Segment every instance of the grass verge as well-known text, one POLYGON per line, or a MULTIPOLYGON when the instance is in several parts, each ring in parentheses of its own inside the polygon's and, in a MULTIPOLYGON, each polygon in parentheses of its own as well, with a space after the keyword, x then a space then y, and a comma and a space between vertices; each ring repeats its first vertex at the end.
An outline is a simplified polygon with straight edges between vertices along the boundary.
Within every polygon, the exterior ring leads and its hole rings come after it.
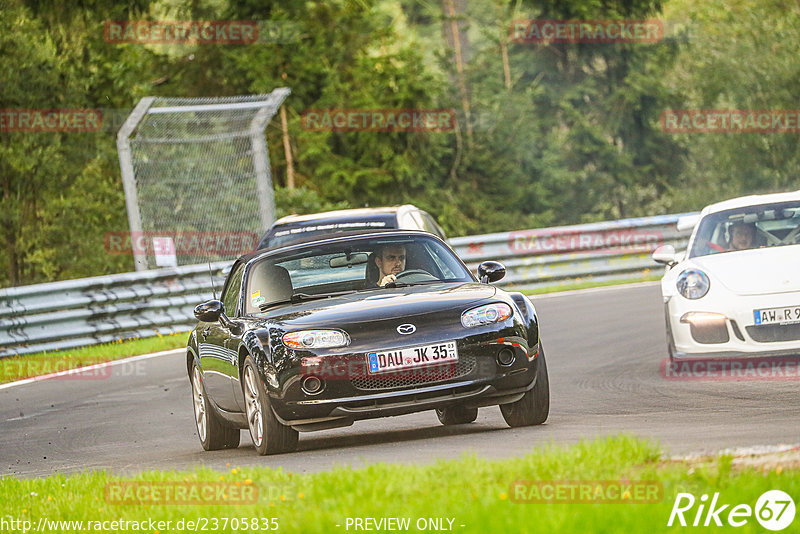
POLYGON ((116 342, 59 351, 44 352, 4 358, 0 358, 0 384, 20 380, 26 378, 102 363, 138 355, 185 347, 188 337, 188 332, 175 333, 145 338, 139 338, 128 340, 120 340, 116 342))
MULTIPOLYGON (((131 478, 120 478, 101 471, 67 476, 56 474, 40 479, 0 478, 0 495, 3 518, 30 521, 34 528, 43 517, 50 521, 81 521, 85 531, 89 521, 154 521, 143 530, 165 532, 187 530, 189 520, 215 531, 263 530, 264 520, 275 519, 281 532, 325 533, 354 531, 353 518, 409 518, 408 531, 420 531, 418 520, 439 519, 441 525, 457 532, 501 532, 616 533, 681 531, 666 526, 678 492, 689 492, 698 499, 694 507, 683 515, 691 526, 703 495, 719 494, 718 504, 731 504, 720 518, 724 522, 733 505, 746 504, 753 508, 760 495, 769 490, 779 489, 797 498, 800 491, 800 471, 789 469, 759 470, 751 468, 732 469, 730 456, 694 464, 661 461, 661 451, 653 444, 628 436, 617 436, 560 448, 549 445, 521 458, 491 461, 471 456, 425 465, 397 465, 377 464, 358 469, 340 468, 318 473, 299 474, 267 467, 245 468, 234 467, 223 473, 204 468, 183 472, 147 471, 131 478), (515 501, 532 494, 519 492, 519 481, 541 481, 562 486, 579 481, 591 483, 606 481, 624 485, 639 480, 661 488, 658 500, 637 504, 624 495, 611 502, 564 502, 545 504, 515 501), (202 504, 186 504, 189 494, 202 500, 203 488, 216 488, 202 504), (163 504, 169 495, 174 502, 178 487, 189 488, 174 504, 163 504), (219 494, 218 487, 228 487, 227 500, 219 494), (250 497, 246 504, 236 504, 243 493, 250 497), (255 518, 258 528, 251 528, 255 518)), ((710 529, 714 531, 760 532, 764 530, 752 515, 741 528, 710 529)), ((49 529, 65 532, 77 531, 77 526, 49 523, 49 529)))

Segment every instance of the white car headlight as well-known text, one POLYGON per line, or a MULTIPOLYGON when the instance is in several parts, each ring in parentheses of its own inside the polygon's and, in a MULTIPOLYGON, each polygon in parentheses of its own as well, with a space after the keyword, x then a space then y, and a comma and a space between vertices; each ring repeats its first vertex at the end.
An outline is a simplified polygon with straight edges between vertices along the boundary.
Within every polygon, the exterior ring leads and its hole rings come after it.
POLYGON ((336 330, 304 330, 285 334, 282 339, 283 343, 288 347, 294 349, 309 349, 332 348, 346 346, 349 342, 348 336, 344 332, 336 330))
POLYGON ((677 290, 683 296, 688 299, 700 299, 708 293, 710 286, 710 281, 708 277, 702 270, 696 269, 687 269, 678 276, 676 283, 677 290))
POLYGON ((462 325, 467 328, 488 324, 504 321, 512 315, 512 311, 510 306, 504 303, 493 303, 468 310, 462 313, 461 320, 462 325))

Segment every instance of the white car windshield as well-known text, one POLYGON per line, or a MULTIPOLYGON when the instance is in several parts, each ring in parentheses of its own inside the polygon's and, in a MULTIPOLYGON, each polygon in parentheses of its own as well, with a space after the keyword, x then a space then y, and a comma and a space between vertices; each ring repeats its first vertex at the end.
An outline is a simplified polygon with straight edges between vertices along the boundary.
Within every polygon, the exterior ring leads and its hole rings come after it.
POLYGON ((793 245, 800 243, 800 201, 749 206, 727 210, 707 215, 701 220, 692 244, 689 258, 693 257, 760 248, 793 245))

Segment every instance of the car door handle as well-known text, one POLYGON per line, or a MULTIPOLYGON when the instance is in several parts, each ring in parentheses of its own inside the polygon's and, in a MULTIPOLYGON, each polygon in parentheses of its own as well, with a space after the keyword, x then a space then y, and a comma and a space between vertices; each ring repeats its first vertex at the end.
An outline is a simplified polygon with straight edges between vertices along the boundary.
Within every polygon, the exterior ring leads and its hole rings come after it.
POLYGON ((205 341, 206 341, 207 336, 208 336, 210 331, 210 327, 207 327, 206 329, 202 331, 202 340, 205 341))

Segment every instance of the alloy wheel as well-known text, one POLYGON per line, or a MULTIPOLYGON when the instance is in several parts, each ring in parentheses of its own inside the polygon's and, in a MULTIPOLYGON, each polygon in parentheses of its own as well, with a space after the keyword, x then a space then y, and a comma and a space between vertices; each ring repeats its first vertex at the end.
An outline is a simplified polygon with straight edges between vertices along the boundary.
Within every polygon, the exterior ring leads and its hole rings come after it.
POLYGON ((261 445, 263 438, 263 430, 261 406, 255 373, 252 367, 248 365, 245 369, 245 396, 248 424, 250 432, 253 442, 257 447, 261 445))
POLYGON ((202 380, 199 368, 195 366, 193 372, 193 378, 192 382, 193 388, 193 400, 197 430, 201 441, 206 441, 207 423, 207 419, 208 415, 206 411, 202 385, 202 380))

